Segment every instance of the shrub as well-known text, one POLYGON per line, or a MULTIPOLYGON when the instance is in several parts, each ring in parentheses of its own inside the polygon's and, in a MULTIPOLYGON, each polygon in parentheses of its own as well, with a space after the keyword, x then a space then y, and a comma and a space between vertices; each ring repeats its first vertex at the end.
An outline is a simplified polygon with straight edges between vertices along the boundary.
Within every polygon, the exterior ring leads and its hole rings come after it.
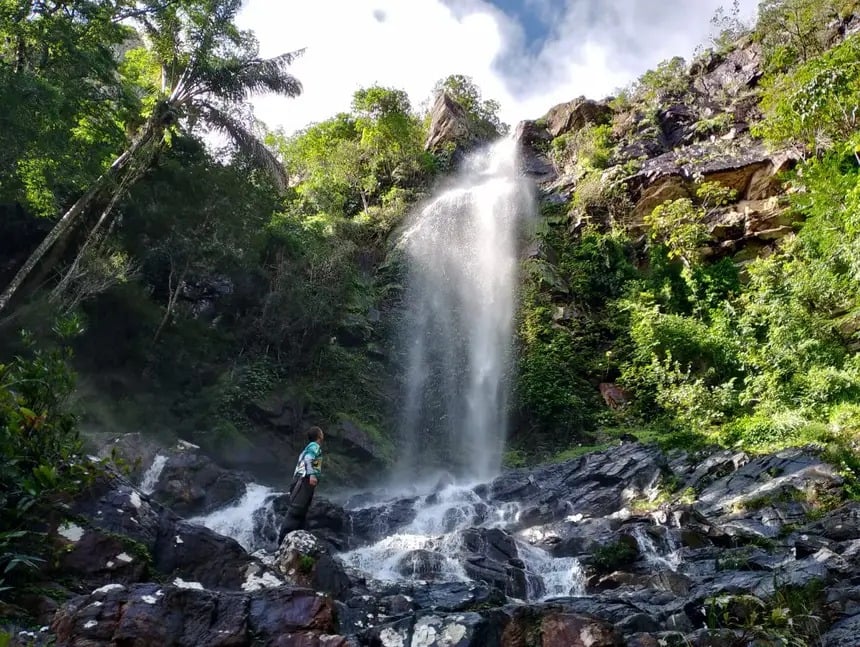
MULTIPOLYGON (((19 584, 45 559, 47 551, 39 522, 56 515, 55 506, 63 496, 84 486, 94 475, 93 467, 81 458, 82 445, 78 435, 75 417, 69 412, 66 401, 74 386, 74 377, 67 366, 72 352, 67 348, 38 348, 31 337, 25 335, 26 356, 18 356, 6 364, 0 364, 0 471, 3 475, 0 488, 0 594, 10 586, 19 584)), ((66 319, 54 328, 67 337, 80 326, 74 319, 66 319)))

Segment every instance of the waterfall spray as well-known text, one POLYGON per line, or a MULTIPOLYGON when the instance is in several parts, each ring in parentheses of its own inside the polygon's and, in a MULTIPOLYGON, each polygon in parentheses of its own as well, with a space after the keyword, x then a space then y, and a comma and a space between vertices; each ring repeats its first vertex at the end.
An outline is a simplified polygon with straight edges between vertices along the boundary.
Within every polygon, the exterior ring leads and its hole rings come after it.
POLYGON ((498 471, 506 435, 507 379, 510 366, 518 266, 518 234, 534 206, 529 183, 520 175, 516 142, 505 139, 470 156, 455 183, 412 214, 400 242, 408 271, 401 345, 406 368, 401 427, 404 435, 400 471, 413 477, 434 458, 444 460, 454 475, 471 479, 486 479, 498 471))

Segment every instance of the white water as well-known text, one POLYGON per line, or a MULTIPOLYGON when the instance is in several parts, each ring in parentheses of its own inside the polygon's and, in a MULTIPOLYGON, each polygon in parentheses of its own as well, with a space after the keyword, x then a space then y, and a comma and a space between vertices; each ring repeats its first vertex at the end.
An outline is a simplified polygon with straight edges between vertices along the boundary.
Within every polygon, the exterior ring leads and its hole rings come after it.
POLYGON ((631 534, 636 541, 640 553, 650 567, 658 572, 664 570, 677 571, 683 560, 681 548, 677 544, 671 530, 667 529, 665 536, 666 548, 661 551, 654 539, 649 535, 643 526, 635 526, 631 534))
POLYGON ((189 519, 190 522, 205 526, 218 533, 233 538, 246 550, 250 552, 258 547, 259 539, 255 535, 255 513, 270 506, 273 492, 271 488, 255 483, 248 483, 245 493, 241 499, 234 504, 207 515, 189 519))
POLYGON ((400 351, 405 368, 405 396, 402 410, 403 448, 401 452, 401 474, 406 481, 442 460, 459 477, 485 479, 498 472, 506 434, 507 381, 512 341, 518 264, 518 238, 523 222, 533 209, 529 185, 520 174, 516 143, 507 139, 472 155, 452 188, 442 192, 410 217, 399 244, 404 253, 408 273, 400 351))
POLYGON ((161 475, 168 459, 166 455, 157 454, 154 458, 152 463, 143 475, 140 486, 140 490, 145 494, 151 494, 153 493, 161 475))
MULTIPOLYGON (((435 579, 442 581, 469 581, 462 564, 462 531, 472 527, 505 528, 517 522, 520 510, 514 502, 488 506, 469 486, 451 485, 436 493, 419 499, 416 503, 416 516, 413 521, 395 533, 372 544, 339 555, 345 563, 366 573, 374 579, 385 581, 405 581, 414 579, 409 573, 397 568, 404 555, 415 550, 428 550, 444 557, 444 563, 435 579)), ((577 558, 553 558, 546 551, 517 540, 518 552, 528 571, 542 579, 544 590, 539 595, 532 591, 532 598, 545 598, 584 595, 585 587, 584 574, 577 558)))

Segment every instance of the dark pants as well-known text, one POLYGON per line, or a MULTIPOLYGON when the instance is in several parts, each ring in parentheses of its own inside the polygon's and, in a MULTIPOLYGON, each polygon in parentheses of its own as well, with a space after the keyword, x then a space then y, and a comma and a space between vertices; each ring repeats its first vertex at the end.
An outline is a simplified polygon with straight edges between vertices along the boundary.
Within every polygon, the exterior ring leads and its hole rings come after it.
POLYGON ((283 524, 279 536, 278 543, 279 547, 288 532, 301 529, 304 527, 307 514, 316 488, 310 484, 308 476, 303 478, 296 478, 293 482, 290 491, 290 504, 283 524))

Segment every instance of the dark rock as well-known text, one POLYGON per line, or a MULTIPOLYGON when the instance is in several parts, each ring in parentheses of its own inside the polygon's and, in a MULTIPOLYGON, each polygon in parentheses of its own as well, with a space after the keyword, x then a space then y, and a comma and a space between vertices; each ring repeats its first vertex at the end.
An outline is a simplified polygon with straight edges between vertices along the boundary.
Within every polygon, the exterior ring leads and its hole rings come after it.
POLYGON ((824 515, 822 519, 804 526, 802 532, 821 536, 834 541, 840 541, 860 539, 860 502, 851 501, 824 515))
POLYGON ((350 586, 350 581, 342 564, 335 558, 330 555, 326 546, 312 534, 306 531, 298 530, 287 534, 275 557, 275 568, 288 579, 289 583, 299 586, 310 588, 340 597, 346 593, 350 586))
POLYGON ((440 553, 421 549, 410 551, 406 553, 399 559, 395 568, 404 577, 422 580, 437 580, 443 572, 446 562, 446 558, 440 553))
POLYGON ((413 521, 416 515, 415 505, 418 501, 417 497, 400 499, 376 506, 347 511, 351 525, 351 535, 353 547, 368 542, 376 541, 395 532, 399 529, 413 521))
POLYGON ((379 448, 366 432, 351 420, 345 419, 330 427, 326 433, 327 443, 332 449, 355 458, 360 461, 373 461, 381 463, 382 459, 379 448))
POLYGON ((140 584, 127 588, 121 585, 111 585, 70 601, 59 610, 51 626, 60 645, 67 647, 88 647, 99 644, 119 644, 131 646, 172 645, 191 647, 201 645, 224 646, 251 646, 257 640, 271 640, 281 635, 295 632, 334 633, 332 602, 311 591, 285 587, 251 593, 225 593, 153 584, 140 584))
MULTIPOLYGON (((122 477, 109 474, 82 493, 71 503, 70 511, 81 521, 60 526, 51 533, 54 541, 71 546, 71 551, 76 557, 76 567, 98 575, 110 559, 106 552, 76 551, 74 544, 87 538, 88 533, 95 531, 103 537, 116 539, 119 543, 101 539, 96 544, 111 552, 122 544, 124 553, 134 558, 129 564, 140 565, 144 560, 164 577, 177 577, 212 588, 237 589, 247 586, 250 578, 263 577, 265 573, 274 574, 257 559, 252 557, 233 539, 222 536, 207 528, 185 521, 134 488, 122 477), (92 562, 87 565, 87 555, 91 556, 92 562)), ((124 572, 126 582, 134 578, 129 566, 124 572)))
POLYGON ((114 459, 114 467, 123 467, 127 469, 129 478, 135 482, 140 482, 143 475, 153 462, 157 454, 163 451, 157 442, 139 432, 120 435, 99 448, 98 453, 99 458, 114 459))
POLYGON ((860 636, 860 613, 837 621, 821 638, 821 643, 822 647, 856 647, 858 643, 858 636, 860 636))
POLYGON ((657 115, 657 119, 662 133, 663 146, 668 149, 672 149, 684 144, 692 143, 696 136, 694 127, 698 119, 697 114, 688 106, 684 104, 676 104, 659 111, 657 115))
POLYGON ((129 584, 139 582, 148 570, 147 555, 135 550, 134 542, 130 541, 121 535, 109 534, 93 529, 84 532, 80 539, 73 541, 65 541, 65 548, 59 552, 58 570, 66 577, 75 577, 76 585, 84 590, 90 590, 109 583, 129 584))
POLYGON ((604 102, 599 102, 580 97, 571 101, 557 105, 550 109, 544 118, 547 132, 554 138, 566 133, 575 132, 590 124, 599 124, 606 123, 612 115, 612 109, 604 102))
POLYGON ((220 467, 208 457, 201 453, 196 446, 186 444, 170 455, 152 494, 155 499, 182 516, 187 517, 206 514, 237 500, 245 493, 246 484, 251 479, 245 475, 220 467))
POLYGON ((557 171, 547 152, 549 150, 552 138, 546 128, 533 121, 522 121, 517 126, 514 133, 514 138, 520 147, 522 171, 528 176, 533 178, 537 183, 546 184, 554 181, 557 177, 557 171))

